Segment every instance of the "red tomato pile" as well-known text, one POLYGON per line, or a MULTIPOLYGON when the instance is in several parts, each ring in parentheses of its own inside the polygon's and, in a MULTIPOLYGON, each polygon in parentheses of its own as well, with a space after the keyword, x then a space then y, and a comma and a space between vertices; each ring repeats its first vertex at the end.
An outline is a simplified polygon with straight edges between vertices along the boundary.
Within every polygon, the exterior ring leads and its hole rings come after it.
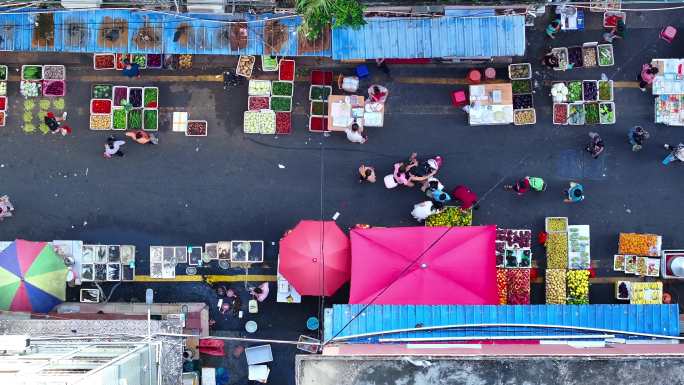
POLYGON ((529 269, 506 269, 507 292, 507 302, 511 305, 521 305, 530 304, 530 273, 529 269))

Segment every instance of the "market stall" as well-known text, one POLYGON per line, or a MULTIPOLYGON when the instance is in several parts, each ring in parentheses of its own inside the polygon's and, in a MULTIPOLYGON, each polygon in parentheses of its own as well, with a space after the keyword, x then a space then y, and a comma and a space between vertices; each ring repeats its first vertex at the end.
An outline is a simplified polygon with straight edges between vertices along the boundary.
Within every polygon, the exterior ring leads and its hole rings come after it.
POLYGON ((546 217, 545 222, 545 230, 547 237, 545 245, 547 257, 546 266, 546 304, 589 304, 589 280, 591 264, 590 247, 590 227, 586 225, 569 225, 567 217, 546 217))
POLYGON ((584 30, 584 12, 581 8, 577 8, 569 5, 561 5, 557 6, 555 12, 560 18, 561 30, 584 30))
POLYGON ((555 82, 550 90, 553 101, 553 123, 559 125, 567 125, 614 124, 616 120, 616 112, 614 100, 614 89, 613 80, 577 80, 562 82, 555 82))
POLYGON ((684 126, 684 114, 681 109, 684 105, 684 59, 653 59, 650 64, 659 69, 658 73, 655 77, 652 86, 652 91, 655 96, 655 123, 660 123, 673 126, 684 126))
POLYGON ((122 85, 100 84, 94 84, 91 90, 90 113, 90 120, 89 129, 94 130, 134 130, 157 131, 159 118, 159 88, 150 86, 130 87, 122 85))
POLYGON ((328 131, 343 131, 351 127, 353 123, 357 123, 362 130, 364 126, 365 100, 364 96, 352 95, 331 95, 327 98, 328 102, 328 112, 327 127, 328 131))
POLYGON ((530 303, 532 254, 531 247, 532 232, 528 229, 507 229, 497 228, 495 242, 495 253, 497 269, 497 285, 499 304, 521 305, 530 303))
POLYGON ((536 112, 533 101, 533 89, 531 77, 532 72, 530 63, 518 63, 509 65, 509 78, 511 81, 511 86, 513 97, 513 123, 516 125, 536 124, 536 112))
POLYGON ((469 90, 470 106, 468 115, 469 125, 492 125, 509 124, 514 122, 512 86, 511 83, 497 83, 495 84, 473 85, 469 86, 469 90))
POLYGON ((588 68, 601 67, 608 67, 614 65, 614 52, 612 44, 598 44, 598 42, 584 42, 581 46, 561 47, 552 48, 551 51, 558 59, 559 65, 553 69, 561 72, 570 69, 588 68))
MULTIPOLYGON (((254 79, 249 79, 247 109, 244 114, 243 127, 243 132, 251 134, 289 134, 291 130, 291 113, 293 104, 294 82, 294 60, 281 59, 277 65, 273 65, 273 58, 268 57, 262 58, 262 63, 269 65, 268 71, 278 70, 278 80, 254 79)), ((253 62, 245 61, 242 66, 238 65, 239 75, 251 78, 253 70, 253 62), (247 66, 251 62, 251 66, 247 66)))

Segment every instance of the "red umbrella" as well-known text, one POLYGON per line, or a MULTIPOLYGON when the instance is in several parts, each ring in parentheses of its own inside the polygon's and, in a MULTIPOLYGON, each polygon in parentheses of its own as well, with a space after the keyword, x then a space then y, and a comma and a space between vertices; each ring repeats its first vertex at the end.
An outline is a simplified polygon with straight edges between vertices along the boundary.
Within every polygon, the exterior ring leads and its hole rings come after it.
POLYGON ((329 296, 333 294, 346 282, 350 279, 351 260, 349 239, 334 221, 321 221, 303 220, 289 233, 280 242, 279 271, 301 295, 324 296, 329 296))

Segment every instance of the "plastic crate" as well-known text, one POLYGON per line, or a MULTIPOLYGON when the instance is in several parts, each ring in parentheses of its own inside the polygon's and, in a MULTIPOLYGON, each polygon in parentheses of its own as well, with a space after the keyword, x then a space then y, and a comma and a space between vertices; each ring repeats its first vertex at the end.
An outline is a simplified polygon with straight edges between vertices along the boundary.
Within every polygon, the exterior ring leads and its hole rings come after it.
POLYGON ((514 125, 531 125, 536 124, 536 112, 534 108, 527 108, 529 109, 525 109, 517 110, 513 111, 514 119, 514 125), (525 113, 523 112, 528 112, 531 111, 533 115, 533 121, 528 123, 516 123, 515 120, 515 115, 525 113))
POLYGON ((515 63, 509 65, 508 68, 509 79, 514 80, 522 80, 531 79, 532 75, 531 63, 515 63), (511 69, 515 67, 520 67, 523 66, 527 67, 528 71, 528 76, 526 77, 513 77, 511 74, 511 69))
POLYGON ((248 89, 248 95, 251 96, 270 96, 271 92, 272 85, 270 80, 261 80, 251 79, 249 80, 248 89), (258 92, 258 91, 254 89, 256 85, 260 85, 258 84, 268 85, 268 91, 258 92))
POLYGON ((41 92, 44 97, 61 97, 65 96, 66 92, 66 81, 62 80, 43 80, 42 88, 41 92), (62 83, 62 92, 59 94, 48 94, 47 91, 48 85, 52 84, 57 83, 57 82, 62 83))
POLYGON ((584 103, 580 102, 576 102, 578 103, 569 103, 568 108, 568 124, 571 125, 584 125, 585 123, 585 116, 584 103), (582 118, 579 122, 573 123, 569 120, 570 114, 570 109, 574 107, 578 108, 583 112, 582 117, 582 118))
POLYGON ((6 111, 0 111, 0 127, 4 127, 6 124, 7 115, 6 111))
POLYGON ((44 65, 43 68, 43 80, 66 80, 66 67, 63 65, 44 65), (45 77, 45 73, 47 68, 51 68, 54 67, 61 67, 63 76, 60 78, 47 78, 45 77))
POLYGON ((287 110, 273 110, 276 112, 291 112, 293 106, 292 97, 284 96, 276 96, 270 98, 270 106, 272 110, 273 108, 273 103, 274 99, 280 98, 285 99, 289 99, 290 103, 289 104, 289 109, 287 110))
POLYGON ((251 111, 259 111, 263 109, 270 109, 270 97, 268 96, 249 96, 248 98, 247 109, 251 111), (251 101, 255 98, 263 98, 267 99, 268 103, 266 107, 265 108, 255 109, 250 108, 251 101))
POLYGON ((38 81, 42 80, 42 65, 22 65, 21 68, 21 80, 34 81, 38 81), (36 79, 26 79, 24 76, 24 71, 26 67, 40 67, 41 69, 41 74, 40 78, 36 79))
POLYGON ((159 111, 155 108, 144 108, 143 111, 143 120, 142 124, 144 132, 145 131, 158 131, 159 123, 159 111), (157 115, 155 127, 147 127, 146 124, 145 113, 148 111, 155 111, 157 115))
POLYGON ((186 128, 185 135, 186 136, 207 136, 208 134, 208 124, 206 120, 188 120, 187 125, 188 128, 186 128), (198 135, 190 134, 188 133, 188 129, 191 123, 195 123, 198 122, 204 123, 205 127, 205 131, 204 134, 198 135))
POLYGON ((559 47, 555 48, 552 48, 551 52, 557 55, 557 56, 562 55, 564 55, 565 59, 565 65, 563 66, 554 67, 554 70, 559 71, 563 71, 567 70, 568 60, 568 51, 567 47, 559 47))
POLYGON ((567 125, 568 123, 567 124, 568 109, 569 107, 567 103, 554 103, 553 106, 552 114, 553 118, 553 124, 560 125, 567 125), (557 105, 560 106, 565 106, 560 108, 565 108, 566 113, 566 117, 565 121, 561 122, 560 122, 556 120, 555 111, 557 105))
POLYGON ((260 56, 261 62, 261 67, 262 71, 267 72, 273 72, 278 70, 279 68, 279 63, 277 57, 273 57, 275 61, 275 65, 271 66, 267 65, 264 60, 264 56, 272 57, 269 55, 262 55, 260 56))
POLYGON ((545 220, 545 230, 547 233, 554 232, 567 232, 568 223, 569 223, 568 217, 546 217, 545 220), (552 219, 558 219, 564 221, 566 226, 565 225, 566 229, 565 231, 561 230, 553 230, 553 231, 549 229, 549 221, 552 219))
POLYGON ((99 131, 108 130, 112 129, 113 123, 113 118, 111 114, 91 114, 89 120, 89 128, 90 130, 99 131), (94 118, 99 116, 108 117, 109 119, 109 126, 106 128, 93 128, 92 121, 94 118))
POLYGON ((112 113, 113 103, 110 99, 91 99, 90 104, 90 114, 110 114, 112 113), (109 113, 97 112, 96 113, 93 109, 94 102, 97 102, 95 101, 100 101, 104 102, 109 103, 110 108, 109 109, 109 113))
POLYGON ((157 87, 143 87, 143 101, 142 99, 143 108, 148 109, 158 109, 159 105, 159 88, 157 87), (156 89, 157 93, 157 97, 155 101, 156 105, 157 106, 151 107, 145 105, 145 92, 149 89, 156 89))
POLYGON ((611 80, 599 80, 597 83, 599 88, 598 95, 598 101, 601 102, 612 102, 614 98, 614 88, 613 81, 611 80), (603 83, 608 83, 610 87, 610 98, 608 99, 602 99, 600 93, 600 85, 603 83))
POLYGON ((611 44, 601 44, 597 46, 598 64, 598 65, 603 67, 612 66, 614 65, 614 54, 613 45, 611 44), (600 58, 600 54, 601 50, 609 50, 611 53, 611 60, 609 64, 601 64, 600 58))
POLYGON ((279 63, 279 69, 278 80, 283 81, 293 81, 296 76, 296 64, 294 60, 285 59, 281 59, 279 63), (281 76, 281 71, 284 64, 288 66, 291 62, 292 68, 292 78, 285 78, 281 76))
POLYGON ((7 81, 9 74, 8 70, 8 66, 6 65, 0 65, 0 68, 4 68, 5 77, 4 78, 0 77, 0 81, 7 81))
POLYGON ((254 64, 256 60, 254 56, 250 55, 240 55, 238 62, 236 66, 236 74, 244 77, 249 78, 251 77, 253 72, 254 64), (240 70, 240 66, 239 64, 245 60, 249 60, 251 63, 249 69, 249 71, 245 72, 241 72, 240 70))
POLYGON ((600 102, 599 105, 599 120, 600 124, 615 124, 616 120, 616 115, 615 104, 612 102, 600 102), (612 109, 613 113, 612 120, 604 120, 603 117, 600 112, 603 105, 610 105, 612 109))
POLYGON ((124 108, 122 107, 113 107, 112 110, 112 129, 117 130, 122 130, 122 131, 127 129, 128 118, 124 108), (119 110, 124 111, 124 127, 122 128, 115 128, 114 125, 114 112, 119 110))
POLYGON ((309 100, 312 101, 327 101, 327 98, 323 99, 313 99, 312 97, 312 93, 315 88, 326 88, 329 90, 328 97, 331 95, 332 95, 332 87, 330 86, 323 86, 314 85, 310 86, 309 96, 309 100))

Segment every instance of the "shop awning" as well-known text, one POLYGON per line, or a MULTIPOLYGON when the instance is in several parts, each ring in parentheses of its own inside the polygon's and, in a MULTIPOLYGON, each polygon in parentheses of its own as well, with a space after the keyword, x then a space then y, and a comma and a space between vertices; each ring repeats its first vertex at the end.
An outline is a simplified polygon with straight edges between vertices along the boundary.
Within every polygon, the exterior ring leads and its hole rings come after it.
POLYGON ((429 18, 379 17, 366 19, 366 24, 358 29, 346 27, 332 28, 332 57, 336 60, 389 58, 495 57, 506 56, 523 56, 525 51, 525 22, 523 16, 492 16, 476 17, 445 16, 429 18))
POLYGON ((355 304, 373 303, 378 304, 413 304, 417 305, 436 304, 498 304, 496 280, 495 253, 496 226, 470 226, 466 227, 413 227, 357 229, 351 231, 352 255, 352 265, 350 303, 355 304))

